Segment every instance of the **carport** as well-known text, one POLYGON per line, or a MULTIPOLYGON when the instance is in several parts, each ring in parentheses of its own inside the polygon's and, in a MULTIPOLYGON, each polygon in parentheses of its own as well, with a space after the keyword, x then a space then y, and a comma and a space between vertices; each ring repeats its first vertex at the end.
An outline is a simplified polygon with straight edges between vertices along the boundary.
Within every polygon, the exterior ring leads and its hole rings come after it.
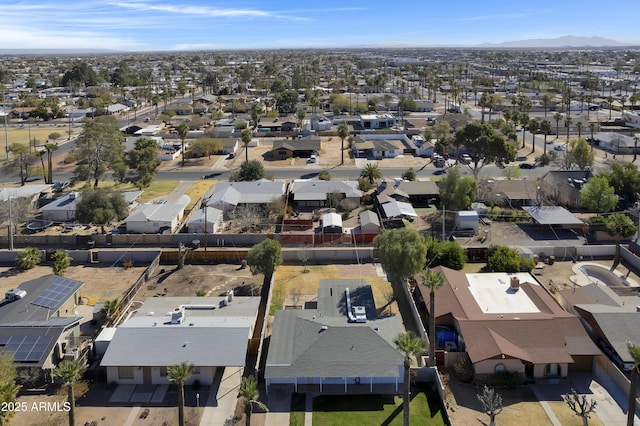
POLYGON ((521 208, 528 213, 535 223, 541 225, 558 226, 564 229, 571 228, 581 228, 584 226, 584 222, 572 214, 571 212, 564 208, 559 206, 524 206, 521 208))

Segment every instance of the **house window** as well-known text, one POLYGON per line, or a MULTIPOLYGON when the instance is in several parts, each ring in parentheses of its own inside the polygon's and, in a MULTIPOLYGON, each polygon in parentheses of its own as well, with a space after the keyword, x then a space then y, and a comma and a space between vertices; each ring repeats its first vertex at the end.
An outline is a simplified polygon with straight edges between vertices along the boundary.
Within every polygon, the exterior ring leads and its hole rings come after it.
POLYGON ((193 368, 193 370, 192 374, 195 375, 200 375, 200 367, 197 367, 197 366, 193 368))
POLYGON ((160 377, 166 377, 168 373, 167 372, 167 367, 160 367, 160 377))
POLYGON ((118 368, 118 375, 119 379, 132 379, 134 378, 134 374, 133 367, 129 366, 121 366, 119 367, 118 368))
POLYGON ((506 371, 506 366, 502 363, 497 363, 494 369, 495 374, 496 373, 501 373, 506 371))
POLYGON ((561 376, 561 368, 559 364, 551 363, 553 364, 546 364, 545 367, 545 376, 561 376))

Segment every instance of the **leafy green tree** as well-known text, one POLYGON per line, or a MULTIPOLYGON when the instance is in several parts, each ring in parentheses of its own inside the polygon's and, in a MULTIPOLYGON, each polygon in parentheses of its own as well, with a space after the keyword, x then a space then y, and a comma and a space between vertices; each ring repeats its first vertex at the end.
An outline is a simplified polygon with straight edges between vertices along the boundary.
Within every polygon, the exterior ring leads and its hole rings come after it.
POLYGON ((87 122, 80 136, 76 141, 79 164, 74 172, 74 176, 73 180, 76 182, 93 180, 93 186, 97 187, 100 179, 103 178, 108 168, 114 169, 119 167, 124 168, 124 149, 122 143, 122 136, 115 117, 111 116, 101 116, 87 122))
POLYGON ((588 144, 584 138, 580 138, 571 140, 569 144, 569 149, 570 153, 569 158, 570 165, 575 164, 580 170, 584 170, 587 168, 592 166, 594 161, 595 155, 588 144))
POLYGON ((578 395, 577 391, 572 388, 570 393, 562 395, 564 401, 575 414, 581 418, 583 422, 583 426, 588 426, 588 419, 590 418, 590 414, 595 411, 597 404, 595 400, 590 399, 585 395, 578 395))
POLYGON ((401 176, 403 180, 414 181, 416 180, 416 173, 415 171, 412 167, 403 172, 402 176, 401 176))
POLYGON ((38 249, 34 247, 27 247, 20 253, 19 253, 16 259, 18 268, 24 270, 32 269, 40 263, 42 259, 42 252, 38 249))
POLYGON ((282 263, 282 257, 281 246, 279 242, 272 239, 266 238, 261 242, 253 246, 249 252, 247 258, 247 264, 249 265, 251 272, 255 275, 260 273, 264 275, 266 281, 270 279, 278 265, 282 263))
POLYGON ((412 357, 420 355, 424 350, 423 342, 412 331, 400 334, 394 339, 394 344, 397 349, 404 354, 404 373, 403 396, 403 426, 409 426, 410 402, 410 370, 412 361, 412 357))
POLYGON ((456 168, 451 168, 443 179, 439 182, 440 200, 441 204, 448 210, 453 211, 467 210, 475 198, 477 187, 476 181, 473 177, 462 176, 460 170, 456 168))
POLYGON ((367 163, 360 173, 360 177, 363 178, 368 179, 370 184, 373 184, 375 180, 382 178, 382 174, 380 170, 376 164, 371 163, 367 163))
POLYGON ((608 174, 607 174, 610 184, 614 189, 616 194, 622 197, 628 201, 637 201, 640 190, 640 171, 637 166, 630 162, 622 163, 614 162, 609 164, 610 170, 608 174))
POLYGON ((628 395, 627 422, 627 426, 633 426, 636 408, 636 393, 638 378, 640 371, 640 346, 628 341, 627 346, 629 353, 634 361, 634 365, 631 374, 631 380, 628 395))
POLYGON ((503 407, 502 402, 502 396, 498 393, 494 389, 484 385, 482 394, 478 394, 477 397, 482 406, 483 412, 490 417, 489 426, 495 426, 495 417, 502 412, 503 407))
MULTIPOLYGON (((0 354, 0 404, 3 406, 10 406, 16 402, 18 393, 20 386, 16 383, 17 375, 17 371, 12 354, 8 352, 4 352, 0 354)), ((12 418, 16 411, 14 410, 4 409, 6 410, 0 410, 0 425, 9 425, 12 418)))
POLYGON ((65 72, 61 80, 61 85, 65 87, 70 87, 74 88, 94 86, 98 84, 98 76, 88 63, 84 62, 79 62, 74 64, 71 69, 65 72))
POLYGON ((246 426, 250 426, 251 422, 251 416, 254 404, 264 411, 268 411, 267 405, 259 401, 259 394, 257 382, 253 376, 242 377, 239 392, 239 396, 242 397, 243 401, 246 419, 246 426))
POLYGON ((637 230, 637 228, 631 219, 623 213, 616 213, 606 217, 605 222, 605 228, 607 232, 616 239, 616 249, 614 261, 614 265, 618 264, 620 257, 620 240, 629 238, 635 234, 637 230))
POLYGON ((522 174, 521 170, 518 165, 515 165, 511 166, 507 166, 503 171, 503 176, 508 180, 516 179, 520 179, 522 174))
POLYGON ((252 128, 257 128, 259 122, 261 110, 262 110, 261 106, 258 102, 254 102, 251 106, 250 111, 250 115, 252 124, 252 128))
POLYGON ((178 424, 181 426, 185 426, 184 407, 184 387, 185 381, 189 379, 193 374, 195 370, 195 365, 185 362, 184 362, 167 367, 167 377, 170 382, 175 383, 178 387, 178 401, 179 417, 178 424))
POLYGON ((344 164, 344 141, 349 135, 349 130, 346 124, 345 123, 341 123, 337 128, 337 132, 338 136, 341 140, 341 164, 344 164))
POLYGON ((233 172, 230 177, 230 181, 255 181, 264 178, 264 167, 260 161, 256 160, 252 160, 243 162, 237 172, 233 172))
POLYGON ((249 144, 252 140, 253 136, 252 132, 250 129, 246 129, 242 131, 241 135, 241 139, 244 144, 245 152, 245 162, 248 162, 248 148, 249 144))
POLYGON ((430 343, 429 348, 429 363, 431 367, 436 367, 435 351, 437 339, 435 328, 435 290, 442 288, 447 281, 441 271, 436 271, 427 268, 421 272, 419 282, 430 289, 429 325, 429 339, 430 343))
POLYGON ((133 183, 137 187, 141 189, 149 186, 153 180, 157 169, 160 165, 161 161, 158 157, 158 149, 157 142, 150 139, 143 138, 137 140, 133 149, 127 152, 125 163, 130 169, 127 174, 126 180, 133 183))
POLYGON ((488 164, 494 163, 500 166, 515 160, 515 150, 513 146, 506 141, 504 137, 496 133, 490 124, 485 124, 469 123, 455 133, 454 137, 460 145, 464 145, 473 160, 471 166, 476 179, 482 167, 488 164))
POLYGON ((286 114, 290 114, 295 112, 296 108, 295 108, 299 98, 298 92, 295 90, 289 89, 275 95, 276 103, 276 107, 280 113, 286 114))
POLYGON ((181 142, 181 158, 182 156, 181 165, 183 168, 185 165, 185 141, 190 131, 190 127, 188 122, 183 122, 178 126, 177 130, 179 138, 180 136, 181 142))
POLYGON ((221 143, 217 140, 212 138, 204 137, 196 140, 192 145, 190 150, 191 154, 195 157, 200 157, 207 156, 210 158, 211 155, 218 152, 222 149, 221 143))
POLYGON ((507 272, 512 273, 521 271, 523 262, 522 256, 520 254, 515 248, 501 245, 491 245, 488 249, 487 269, 498 272, 507 272))
POLYGON ((401 228, 399 229, 385 230, 377 236, 373 240, 375 250, 382 266, 387 274, 394 290, 395 298, 398 299, 403 295, 402 289, 406 279, 413 276, 417 273, 422 270, 425 265, 427 247, 425 239, 415 230, 410 228, 401 228))
POLYGON ((112 220, 120 220, 125 218, 128 213, 128 206, 126 201, 121 193, 99 188, 87 188, 81 192, 80 200, 76 203, 76 216, 78 221, 82 223, 105 224, 112 220))
POLYGON ((441 266, 456 270, 462 270, 466 263, 466 255, 463 247, 456 241, 450 241, 446 240, 440 241, 438 239, 431 237, 426 238, 427 248, 426 264, 432 267, 441 266))
POLYGON ((57 250, 56 251, 51 258, 53 262, 52 267, 55 275, 63 276, 69 267, 71 263, 71 258, 66 250, 57 250))
POLYGON ((609 185, 609 179, 605 176, 596 176, 589 179, 585 185, 580 189, 580 202, 582 206, 589 211, 599 213, 609 212, 615 208, 617 203, 617 197, 614 188, 609 185))
POLYGON ((68 413, 70 426, 75 426, 75 403, 74 386, 82 377, 87 368, 80 360, 73 361, 65 360, 60 363, 53 373, 54 377, 60 380, 63 386, 67 387, 68 397, 68 401, 70 408, 68 413))

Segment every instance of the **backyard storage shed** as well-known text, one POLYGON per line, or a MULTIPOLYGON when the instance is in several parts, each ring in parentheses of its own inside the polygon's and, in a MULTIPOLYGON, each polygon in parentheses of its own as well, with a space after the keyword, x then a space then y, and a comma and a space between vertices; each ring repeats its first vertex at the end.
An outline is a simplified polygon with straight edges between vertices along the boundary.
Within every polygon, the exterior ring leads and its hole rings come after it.
POLYGON ((474 210, 468 211, 461 211, 457 212, 456 223, 456 229, 461 230, 472 230, 477 231, 479 226, 479 217, 478 212, 474 210))
POLYGON ((342 219, 340 215, 336 213, 328 213, 322 216, 322 223, 323 233, 342 233, 342 219))

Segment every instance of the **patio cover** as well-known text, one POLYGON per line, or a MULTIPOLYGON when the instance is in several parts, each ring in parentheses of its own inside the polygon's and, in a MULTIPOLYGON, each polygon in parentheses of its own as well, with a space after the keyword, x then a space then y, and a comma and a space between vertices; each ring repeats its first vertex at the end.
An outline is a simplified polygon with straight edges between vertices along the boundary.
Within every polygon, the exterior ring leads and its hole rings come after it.
POLYGON ((543 225, 582 225, 585 223, 576 217, 570 212, 564 208, 559 206, 524 206, 523 209, 534 219, 536 223, 543 225))

